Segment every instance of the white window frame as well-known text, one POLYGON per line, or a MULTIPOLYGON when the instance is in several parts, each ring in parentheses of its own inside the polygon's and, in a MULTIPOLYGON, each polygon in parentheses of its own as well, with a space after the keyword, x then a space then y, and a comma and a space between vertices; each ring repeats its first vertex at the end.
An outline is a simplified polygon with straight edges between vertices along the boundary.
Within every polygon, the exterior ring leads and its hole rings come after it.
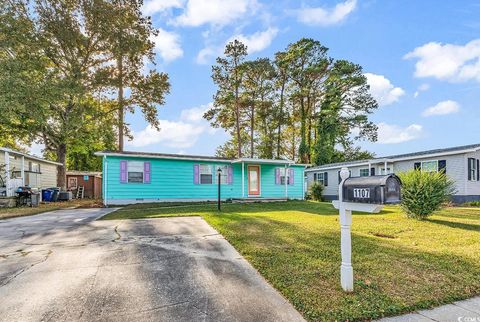
POLYGON ((315 180, 320 183, 325 187, 325 173, 323 172, 318 172, 316 175, 317 179, 315 180))
POLYGON ((287 185, 290 185, 290 178, 289 174, 290 174, 289 168, 281 167, 280 168, 280 183, 281 185, 285 185, 285 172, 287 172, 286 176, 287 178, 287 185))
POLYGON ((360 169, 359 170, 359 176, 362 177, 370 176, 370 169, 368 168, 362 168, 360 169), (366 175, 362 175, 362 171, 366 171, 366 175))
MULTIPOLYGON (((218 169, 221 169, 222 171, 220 177, 220 184, 224 185, 227 184, 228 184, 228 172, 229 166, 227 165, 218 165, 216 168, 217 172, 215 175, 217 181, 218 179, 218 169)), ((213 180, 212 181, 213 183, 213 180)))
POLYGON ((127 161, 127 182, 130 183, 144 183, 145 178, 144 167, 144 162, 140 161, 127 161), (141 181, 136 181, 138 180, 132 181, 131 181, 130 177, 130 173, 141 173, 142 175, 141 181), (141 171, 139 171, 137 170, 141 169, 141 171), (134 170, 135 170, 137 171, 133 171, 134 170))
POLYGON ((70 189, 77 189, 78 187, 78 178, 76 177, 69 177, 67 181, 68 187, 70 189), (70 185, 70 181, 71 182, 74 181, 75 183, 75 185, 70 185))
MULTIPOLYGON (((471 180, 469 181, 477 181, 477 170, 478 172, 477 165, 477 159, 473 158, 469 158, 468 157, 467 162, 473 161, 471 168, 470 166, 471 176, 471 180)), ((468 164, 467 166, 467 171, 468 169, 468 164)))
POLYGON ((421 161, 421 171, 424 172, 438 172, 438 160, 428 160, 424 161, 421 161), (426 171, 424 168, 424 164, 427 163, 435 163, 436 165, 436 169, 434 170, 430 170, 426 171))
POLYGON ((198 180, 199 184, 213 184, 214 182, 214 176, 212 168, 213 168, 211 165, 207 164, 199 164, 199 176, 198 180), (203 183, 202 180, 202 175, 210 175, 211 177, 211 182, 207 182, 203 183))

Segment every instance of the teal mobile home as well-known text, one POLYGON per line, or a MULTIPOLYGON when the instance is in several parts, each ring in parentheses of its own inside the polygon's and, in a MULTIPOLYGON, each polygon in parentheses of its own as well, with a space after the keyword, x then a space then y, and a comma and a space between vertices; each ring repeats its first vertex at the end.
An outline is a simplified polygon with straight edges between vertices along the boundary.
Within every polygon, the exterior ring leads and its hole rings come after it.
POLYGON ((105 205, 117 205, 147 202, 182 201, 216 201, 218 188, 218 174, 220 169, 221 199, 227 199, 256 198, 260 199, 273 198, 304 199, 304 165, 299 165, 287 160, 253 159, 249 158, 229 159, 213 157, 137 152, 117 152, 103 151, 95 154, 103 157, 103 198, 105 205))

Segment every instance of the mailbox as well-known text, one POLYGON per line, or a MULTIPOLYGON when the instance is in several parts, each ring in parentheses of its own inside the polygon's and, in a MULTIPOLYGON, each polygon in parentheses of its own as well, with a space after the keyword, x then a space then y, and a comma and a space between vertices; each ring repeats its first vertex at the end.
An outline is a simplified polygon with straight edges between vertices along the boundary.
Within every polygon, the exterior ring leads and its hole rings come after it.
POLYGON ((344 183, 343 188, 343 201, 346 202, 362 203, 377 204, 393 204, 401 202, 401 181, 397 176, 393 174, 388 175, 357 177, 347 178, 344 183))

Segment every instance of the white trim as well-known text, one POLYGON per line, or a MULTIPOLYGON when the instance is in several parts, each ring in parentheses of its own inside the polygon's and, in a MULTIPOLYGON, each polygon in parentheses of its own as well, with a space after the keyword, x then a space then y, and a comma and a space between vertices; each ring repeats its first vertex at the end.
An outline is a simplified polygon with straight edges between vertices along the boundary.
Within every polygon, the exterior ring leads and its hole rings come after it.
POLYGON ((367 165, 368 163, 375 164, 380 164, 386 161, 389 163, 412 160, 422 159, 429 158, 439 158, 443 156, 464 154, 467 153, 475 152, 479 150, 477 147, 473 149, 469 149, 452 151, 448 152, 427 154, 411 156, 407 157, 396 158, 382 159, 384 158, 378 159, 372 159, 367 161, 355 163, 356 162, 341 164, 343 165, 336 165, 330 166, 326 165, 325 167, 316 167, 308 169, 305 169, 305 172, 320 171, 327 170, 340 169, 343 167, 355 167, 367 165))
POLYGON ((5 180, 6 192, 6 196, 9 197, 13 195, 10 195, 10 158, 8 150, 7 152, 6 150, 4 154, 5 162, 5 180))
MULTIPOLYGON (((213 202, 217 201, 217 198, 200 198, 196 199, 180 198, 171 198, 173 199, 165 198, 127 198, 125 199, 109 199, 110 206, 123 205, 135 204, 144 203, 150 203, 173 202, 186 202, 184 203, 193 202, 205 202, 209 201, 213 203, 213 202)), ((221 200, 225 201, 231 198, 221 198, 221 200)))
POLYGON ((22 186, 25 186, 25 158, 22 154, 21 159, 21 174, 22 182, 22 186))
POLYGON ((241 158, 233 160, 232 159, 231 163, 238 163, 243 162, 259 164, 280 164, 291 165, 295 164, 295 162, 290 160, 279 160, 265 159, 245 158, 241 158))
POLYGON ((179 155, 175 156, 150 155, 142 154, 137 154, 115 153, 95 152, 94 155, 99 156, 113 156, 125 158, 131 157, 135 158, 156 159, 166 159, 181 160, 202 161, 215 163, 216 162, 225 162, 232 163, 232 160, 226 159, 215 159, 204 157, 191 157, 179 155))
POLYGON ((245 177, 244 168, 244 162, 242 162, 242 198, 246 197, 245 196, 245 192, 244 189, 245 191, 244 182, 245 181, 244 178, 245 180, 244 175, 245 177))
POLYGON ((0 147, 0 151, 4 151, 5 153, 9 153, 14 154, 25 157, 29 159, 30 159, 43 162, 61 166, 63 164, 61 163, 48 160, 47 160, 37 157, 27 154, 21 152, 6 148, 0 147))

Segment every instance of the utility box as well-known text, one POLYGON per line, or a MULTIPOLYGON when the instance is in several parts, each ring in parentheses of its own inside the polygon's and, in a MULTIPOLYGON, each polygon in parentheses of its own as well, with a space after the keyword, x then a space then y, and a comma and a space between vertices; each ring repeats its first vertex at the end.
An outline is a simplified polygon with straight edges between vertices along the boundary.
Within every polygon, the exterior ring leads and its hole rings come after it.
POLYGON ((401 202, 401 181, 397 176, 393 174, 388 175, 357 177, 347 178, 343 185, 343 202, 363 203, 374 204, 395 204, 401 202))

